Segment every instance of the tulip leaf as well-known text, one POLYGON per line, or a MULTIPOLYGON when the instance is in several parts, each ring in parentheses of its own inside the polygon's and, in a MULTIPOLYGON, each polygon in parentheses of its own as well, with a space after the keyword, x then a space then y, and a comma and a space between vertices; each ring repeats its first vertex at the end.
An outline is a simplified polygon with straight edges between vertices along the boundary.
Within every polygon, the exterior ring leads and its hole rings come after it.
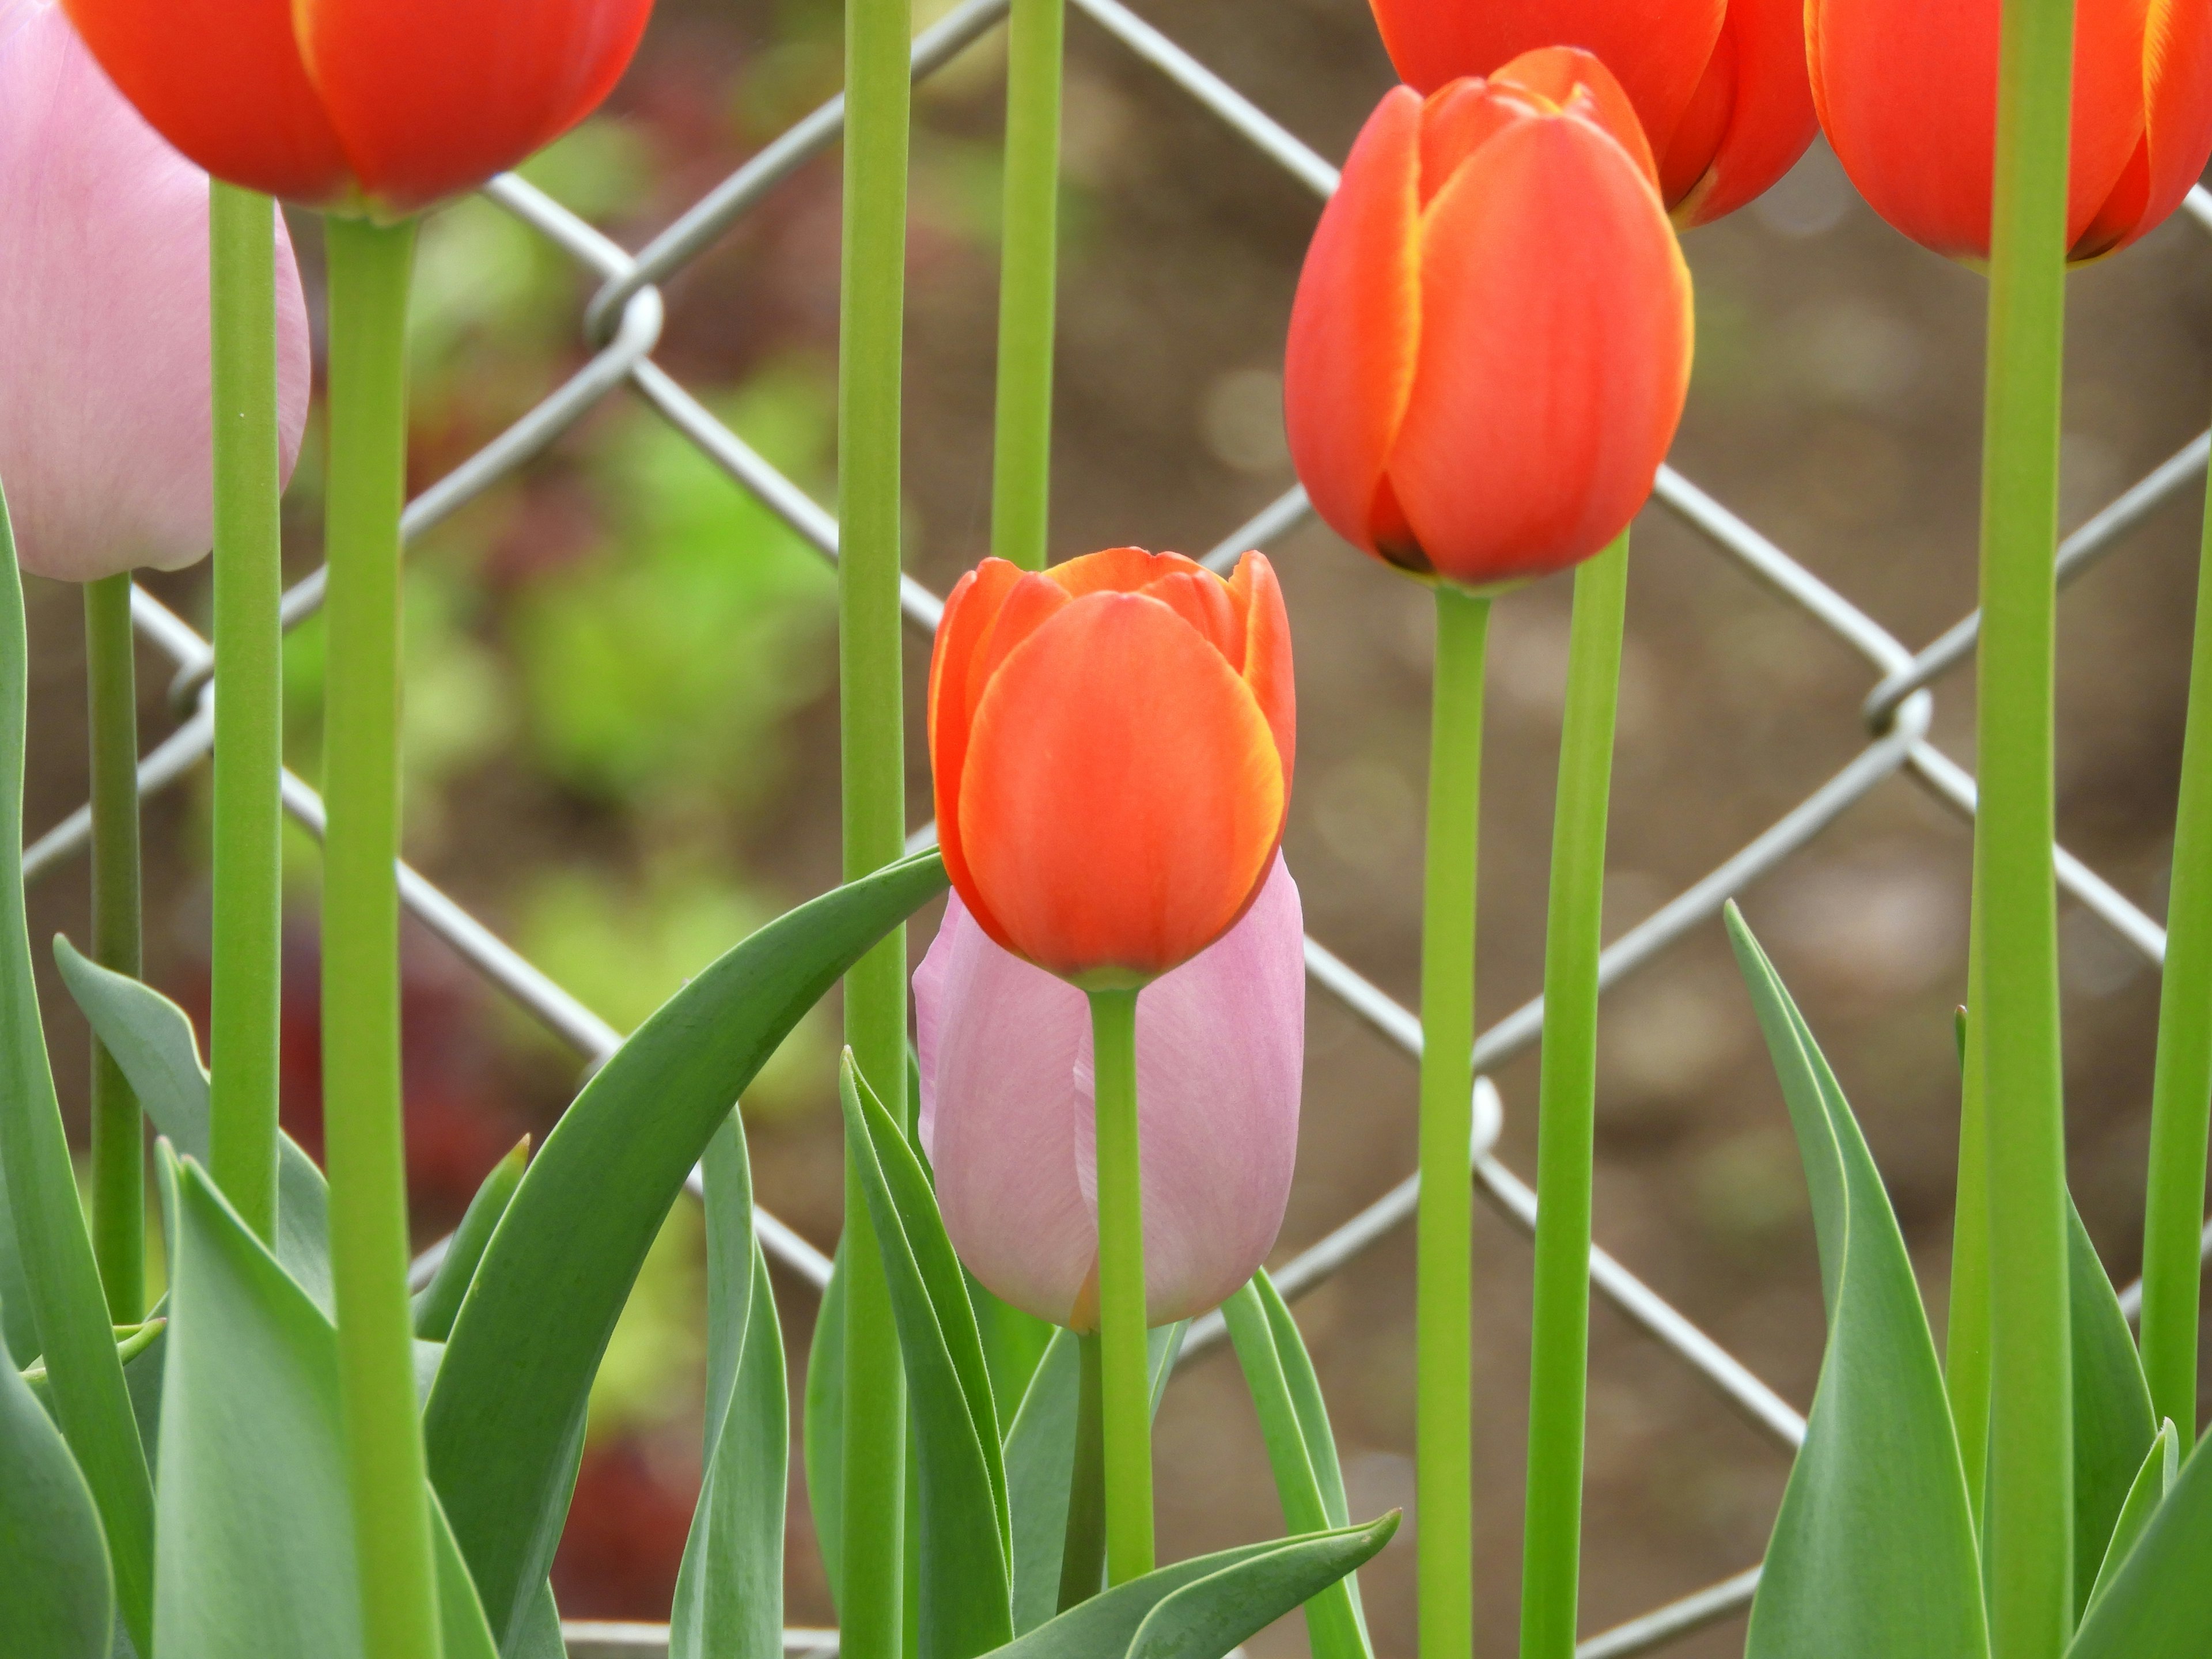
POLYGON ((805 1389, 803 1450, 810 1510, 833 1606, 837 1606, 841 1592, 842 1488, 844 1316, 845 1307, 844 1249, 842 1238, 833 1259, 831 1273, 820 1298, 811 1343, 805 1389))
POLYGON ((2069 1290, 2073 1388, 2075 1608, 2086 1608, 2121 1512, 2157 1435, 2157 1419, 2133 1336, 2098 1253, 2069 1200, 2069 1290))
POLYGON ((1170 1565, 1088 1600, 993 1652, 989 1659, 1220 1659, 1237 1645, 1374 1557, 1396 1531, 1400 1516, 1395 1511, 1367 1525, 1249 1545, 1170 1565))
MULTIPOLYGON (((1286 1525, 1292 1533, 1315 1532, 1346 1525, 1346 1502, 1318 1381, 1295 1323, 1263 1270, 1224 1304, 1224 1316, 1260 1422, 1286 1525)), ((1349 1575, 1317 1594, 1304 1607, 1313 1659, 1369 1659, 1370 1648, 1354 1577, 1349 1575)))
POLYGON ((788 1414, 784 1352, 764 1255, 754 1235, 750 1171, 741 1121, 735 1112, 710 1144, 704 1160, 708 1291, 707 1431, 702 1487, 674 1593, 669 1659, 779 1659, 782 1652, 783 1546, 788 1454, 788 1414))
POLYGON ((0 1162, 0 1362, 19 1369, 27 1366, 37 1355, 40 1345, 32 1314, 28 1285, 18 1247, 13 1214, 9 1201, 3 1160, 0 1162))
POLYGON ((1989 1653, 1978 1544, 1945 1388, 1909 1257, 1875 1164, 1840 1090, 1797 1010, 1733 904, 1727 924, 1796 1131, 1813 1202, 1829 1336, 1804 1441, 1788 1483, 1751 1616, 1746 1659, 1827 1659, 1835 1654, 1881 1655, 1885 1659, 1967 1659, 1989 1653))
POLYGON ((647 1020, 592 1077, 532 1161, 487 1249, 454 1324, 424 1423, 428 1466, 502 1649, 545 1577, 563 1522, 591 1381, 646 1254, 690 1171, 740 1095, 799 1019, 875 943, 945 884, 942 861, 933 852, 902 861, 817 898, 770 923, 703 970, 647 1020))
POLYGON ((526 1134, 486 1176, 448 1243, 429 1283, 413 1299, 413 1328, 418 1339, 442 1342, 449 1337, 455 1317, 492 1235, 520 1183, 528 1159, 532 1139, 526 1134))
POLYGON ((848 1050, 840 1071, 847 1145, 866 1196, 884 1268, 908 1383, 920 1516, 920 1659, 970 1659, 1011 1639, 1011 1547, 1000 1443, 981 1340, 960 1269, 921 1166, 896 1122, 861 1079, 848 1050))
POLYGON ((1052 1323, 1006 1303, 969 1273, 965 1277, 968 1292, 978 1322, 994 1400, 1001 1401, 1021 1401, 1058 1330, 1052 1323))
POLYGON ((141 1652, 150 1649, 154 1533, 153 1487, 129 1400, 53 1085, 33 975, 21 871, 23 763, 27 695, 27 647, 21 579, 4 501, 0 500, 0 1177, 7 1182, 25 1304, 51 1372, 56 1419, 100 1513, 109 1552, 120 1617, 141 1652))
POLYGON ((112 1580, 104 1534, 88 1489, 60 1433, 11 1362, 0 1356, 0 1652, 51 1659, 108 1659, 114 1615, 112 1580))
POLYGON ((2166 1419, 2145 1458, 2122 1506, 2084 1607, 2082 1619, 2085 1623, 2121 1569, 2152 1517, 2179 1478, 2179 1437, 2171 1419, 2166 1419))
POLYGON ((2199 1442, 2087 1615, 2068 1652, 2069 1659, 2203 1659, 2207 1631, 2212 1631, 2212 1575, 2204 1566, 2212 1558, 2212 1454, 2206 1450, 2211 1438, 2199 1442))
MULTIPOLYGON (((210 1087, 189 1017, 171 1000, 140 981, 93 963, 76 951, 65 938, 56 937, 53 951, 61 977, 109 1055, 115 1059, 158 1133, 170 1140, 179 1155, 205 1164, 209 1156, 210 1087)), ((280 1130, 276 1258, 326 1316, 334 1310, 328 1255, 326 1182, 312 1158, 280 1130)))

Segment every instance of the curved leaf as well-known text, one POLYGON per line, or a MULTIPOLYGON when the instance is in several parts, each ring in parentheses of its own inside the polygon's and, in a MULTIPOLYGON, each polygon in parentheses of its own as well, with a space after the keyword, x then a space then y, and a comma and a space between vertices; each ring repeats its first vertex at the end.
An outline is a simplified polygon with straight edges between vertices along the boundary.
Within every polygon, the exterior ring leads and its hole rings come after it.
POLYGON ((2125 1498, 2103 1555, 2094 1583, 2084 1604, 2083 1622, 2114 1580, 2156 1510, 2179 1478, 2179 1437, 2171 1419, 2165 1420, 2125 1498))
POLYGON ((545 1577, 566 1512, 570 1449, 581 1426, 592 1377, 646 1254, 685 1179, 741 1093, 798 1020, 878 939, 945 886, 942 861, 933 853, 897 863, 789 912, 708 966, 640 1028, 591 1079, 533 1159, 491 1241, 457 1318, 425 1420, 428 1465, 502 1646, 545 1577))
POLYGON ((2200 1442, 2122 1565, 2095 1604, 2068 1651, 2068 1659, 2203 1659, 2212 1617, 2212 1437, 2200 1442))
POLYGON ((28 1366, 38 1355, 40 1345, 31 1310, 28 1285, 19 1251, 13 1215, 9 1203, 4 1163, 0 1161, 0 1360, 19 1369, 28 1366))
POLYGON ((841 1592, 843 1420, 844 1250, 842 1238, 833 1258, 831 1274, 818 1302, 810 1348, 805 1391, 803 1455, 810 1510, 833 1606, 837 1606, 841 1592))
POLYGON ((456 1315, 493 1234, 522 1177, 528 1158, 532 1139, 526 1135, 486 1176, 448 1243, 429 1283, 413 1299, 413 1328, 418 1339, 442 1342, 449 1337, 456 1315))
POLYGON ((2069 1290, 2073 1388, 2075 1608, 2086 1609, 2121 1511, 2156 1436, 2157 1425, 2148 1385, 2130 1328, 2100 1259, 2069 1199, 2069 1290))
POLYGON ((1830 1334, 1806 1435, 1788 1484, 1752 1613, 1746 1659, 1828 1659, 1841 1653, 1886 1659, 1971 1659, 1988 1653, 1978 1545, 1945 1388, 1908 1255, 1876 1169, 1839 1088, 1775 971, 1731 904, 1727 925, 1790 1111, 1813 1199, 1830 1334))
POLYGON ((0 1355, 0 1652, 51 1659, 108 1659, 113 1620, 113 1586, 105 1539, 90 1493, 60 1434, 10 1361, 0 1355))

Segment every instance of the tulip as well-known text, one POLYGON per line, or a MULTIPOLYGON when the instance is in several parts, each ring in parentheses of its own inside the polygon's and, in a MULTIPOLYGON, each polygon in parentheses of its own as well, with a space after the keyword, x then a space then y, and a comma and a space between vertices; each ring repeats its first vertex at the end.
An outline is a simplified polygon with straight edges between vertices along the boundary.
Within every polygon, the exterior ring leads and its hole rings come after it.
MULTIPOLYGON (((22 567, 44 576, 87 583, 139 566, 178 568, 203 556, 211 541, 208 179, 168 147, 114 90, 58 10, 45 0, 0 0, 0 471, 22 567)), ((310 368, 306 306, 289 240, 279 232, 276 249, 283 463, 288 471, 297 453, 309 400, 310 368)))
POLYGON ((1521 53, 1561 43, 1590 51, 1614 73, 1638 113, 1659 165, 1662 197, 1680 223, 1708 223, 1749 203, 1782 177, 1802 155, 1817 131, 1806 61, 1803 0, 1371 0, 1383 40, 1403 80, 1425 94, 1461 76, 1489 75, 1521 53))
POLYGON ((1295 716, 1289 631, 1279 587, 1265 556, 1248 552, 1228 582, 1188 558, 1123 547, 1033 573, 992 558, 963 578, 948 600, 931 668, 930 732, 940 846, 952 881, 979 927, 1005 949, 1089 989, 1138 985, 1188 960, 1232 927, 1260 890, 1280 841, 1292 775, 1295 716))
MULTIPOLYGON (((1984 260, 1990 252, 2001 0, 1808 0, 1807 15, 1814 94, 1821 124, 1849 176, 1877 212, 1914 241, 1951 258, 1984 260)), ((2212 10, 2197 0, 2086 1, 2076 8, 2067 234, 2070 259, 2084 261, 2128 246, 2178 209, 2212 155, 2212 10)))
POLYGON ((1651 154, 1619 82, 1589 54, 1554 47, 1518 58, 1488 80, 1456 80, 1425 99, 1403 87, 1388 93, 1358 137, 1312 242, 1293 306, 1285 366, 1286 418, 1293 461, 1320 515, 1354 545, 1402 568, 1482 592, 1576 564, 1613 540, 1645 501, 1675 429, 1687 388, 1692 342, 1690 277, 1656 191, 1651 154))
POLYGON ((598 107, 628 64, 647 21, 652 0, 64 0, 80 30, 124 93, 174 145, 218 178, 319 207, 398 219, 474 186, 558 137, 598 107))
MULTIPOLYGON (((1096 1324, 1098 1241, 1091 1019, 1083 993, 995 945, 957 895, 915 978, 922 1143, 933 1162, 944 1220, 955 1248, 979 1280, 1010 1304, 1058 1324, 1086 1330, 1096 1324)), ((1251 909, 1225 936, 1139 994, 1137 1029, 1147 1322, 1156 1327, 1216 1308, 1262 1265, 1283 1220, 1295 1159, 1304 1041, 1303 921, 1297 888, 1279 855, 1251 909)))

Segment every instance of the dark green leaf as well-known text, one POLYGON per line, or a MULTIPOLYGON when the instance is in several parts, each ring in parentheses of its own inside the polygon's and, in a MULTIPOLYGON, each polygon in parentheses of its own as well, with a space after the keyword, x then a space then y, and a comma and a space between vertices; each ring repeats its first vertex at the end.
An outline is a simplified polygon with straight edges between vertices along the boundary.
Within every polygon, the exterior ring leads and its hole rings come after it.
POLYGON ((2199 1443, 2069 1648, 2069 1659, 2204 1659, 2212 1620, 2212 1438, 2199 1443))
POLYGON ((832 1273, 818 1303, 810 1347, 805 1391, 803 1451, 810 1510, 833 1606, 837 1604, 841 1586, 842 1489, 844 1308, 843 1244, 842 1239, 833 1259, 832 1273))
POLYGON ((500 1659, 499 1650, 492 1637, 466 1566, 434 1492, 430 1496, 433 1526, 433 1540, 442 1642, 442 1659, 500 1659))
POLYGON ((48 1659, 107 1659, 113 1620, 112 1582, 104 1536, 88 1489, 58 1430, 10 1362, 0 1358, 0 1653, 48 1659))
POLYGON ((40 1346, 29 1297, 29 1290, 18 1248, 13 1216, 9 1201, 3 1162, 0 1164, 0 1361, 21 1368, 28 1365, 38 1352, 40 1346))
POLYGON ((2148 1453, 2125 1498, 2100 1561, 2099 1571, 2084 1607, 2083 1621, 2113 1581, 2155 1511, 2177 1480, 2179 1473, 2179 1437, 2172 1420, 2166 1419, 2148 1453))
POLYGON ((1059 1328, 1001 1300, 970 1274, 963 1274, 981 1334, 994 1399, 1003 1403, 1024 1400, 1031 1381, 1059 1328))
POLYGON ((2074 1422, 2075 1608, 2085 1609, 2121 1511, 2157 1432, 2153 1405, 2132 1334, 2096 1249, 2069 1200, 2069 1266, 2074 1422))
POLYGON ((1828 1343, 1803 1443, 1786 1489, 1751 1617, 1747 1659, 1828 1659, 1844 1654, 1894 1659, 1976 1659, 1988 1652, 1978 1546, 1944 1385, 1908 1255, 1876 1169, 1839 1088, 1775 971, 1731 904, 1728 927, 1792 1117, 1811 1190, 1827 1310, 1828 1343))
POLYGON ((441 1342, 448 1338, 463 1300, 492 1235, 520 1183, 528 1159, 532 1139, 527 1135, 487 1174, 447 1245, 429 1284, 413 1300, 414 1332, 418 1338, 441 1342))
POLYGON ((941 861, 932 853, 893 866, 787 913, 703 970, 635 1032, 593 1077, 532 1161, 483 1257, 456 1322, 425 1419, 428 1462, 494 1627, 503 1641, 544 1580, 565 1516, 572 1448, 581 1426, 591 1381, 645 1255, 689 1174, 732 1106, 797 1021, 861 955, 945 884, 941 861))

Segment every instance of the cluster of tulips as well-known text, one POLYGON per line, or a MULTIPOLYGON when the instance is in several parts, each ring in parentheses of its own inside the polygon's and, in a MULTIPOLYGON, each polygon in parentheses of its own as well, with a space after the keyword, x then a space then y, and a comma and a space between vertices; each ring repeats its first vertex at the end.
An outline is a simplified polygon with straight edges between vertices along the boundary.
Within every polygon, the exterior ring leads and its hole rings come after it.
MULTIPOLYGON (((903 858, 897 507, 907 0, 849 0, 841 632, 848 884, 735 946, 595 1074, 537 1156, 489 1177, 426 1288, 410 1298, 397 1093, 398 515, 404 487, 405 386, 400 354, 416 217, 514 164, 596 108, 628 64, 649 0, 0 0, 0 1653, 23 1659, 550 1659, 562 1651, 546 1571, 566 1513, 591 1381, 644 1250, 701 1164, 710 1237, 705 1476, 672 1625, 672 1650, 734 1659, 782 1651, 785 1362, 734 1103, 793 1023, 841 977, 848 1224, 809 1365, 805 1455, 817 1526, 851 1659, 1212 1659, 1302 1605, 1316 1659, 1372 1659, 1353 1575, 1396 1518, 1353 1525, 1312 1366, 1263 1264, 1293 1173, 1303 1061, 1304 945, 1281 850, 1296 750, 1291 629, 1273 570, 1249 552, 1228 576, 1176 555, 1119 548, 1048 565, 1058 0, 1013 0, 995 548, 952 592, 937 634, 927 693, 935 848, 903 858), (327 1181, 276 1128, 276 497, 296 454, 309 401, 301 283, 272 196, 325 215, 330 296, 324 951, 327 1181), (129 572, 215 555, 216 697, 211 1073, 188 1024, 137 977, 137 783, 129 572), (16 568, 85 585, 94 774, 94 954, 57 947, 98 1043, 91 1182, 80 1200, 40 1036, 15 829, 20 817, 26 647, 16 568), (1154 1562, 1150 1419, 1187 1322, 1222 1308, 1268 1443, 1289 1535, 1163 1567, 1154 1562), (144 1281, 145 1127, 158 1133, 169 1291, 149 1310, 144 1281), (953 893, 914 976, 910 1048, 903 926, 953 893)), ((1290 448, 1313 506, 1344 540, 1432 587, 1437 621, 1422 988, 1417 1398, 1421 1659, 1466 1659, 1473 1632, 1469 1145, 1483 655, 1493 596, 1576 573, 1546 970, 1522 1653, 1571 1659, 1577 1640, 1596 1008, 1611 751, 1628 569, 1627 530, 1671 444, 1690 384, 1693 305, 1677 232, 1735 211, 1778 180, 1822 130, 1868 202, 1908 237, 1986 270, 1993 289, 1974 957, 1963 1024, 1959 1237, 1943 1364, 1876 1170, 1810 1034, 1742 923, 1730 922, 1814 1192, 1831 1340, 1750 1626, 1758 1659, 2197 1659, 2212 1648, 2212 1464, 2196 1448, 2197 1234, 2212 1103, 2212 623, 2200 625, 2160 1035, 2141 1348, 2069 1218, 2059 1089, 2051 866, 2050 632, 2063 277, 2140 239, 2176 210, 2212 155, 2212 14, 2199 0, 1373 0, 1403 82, 1382 99, 1316 232, 1289 323, 1284 384, 1290 448)))

